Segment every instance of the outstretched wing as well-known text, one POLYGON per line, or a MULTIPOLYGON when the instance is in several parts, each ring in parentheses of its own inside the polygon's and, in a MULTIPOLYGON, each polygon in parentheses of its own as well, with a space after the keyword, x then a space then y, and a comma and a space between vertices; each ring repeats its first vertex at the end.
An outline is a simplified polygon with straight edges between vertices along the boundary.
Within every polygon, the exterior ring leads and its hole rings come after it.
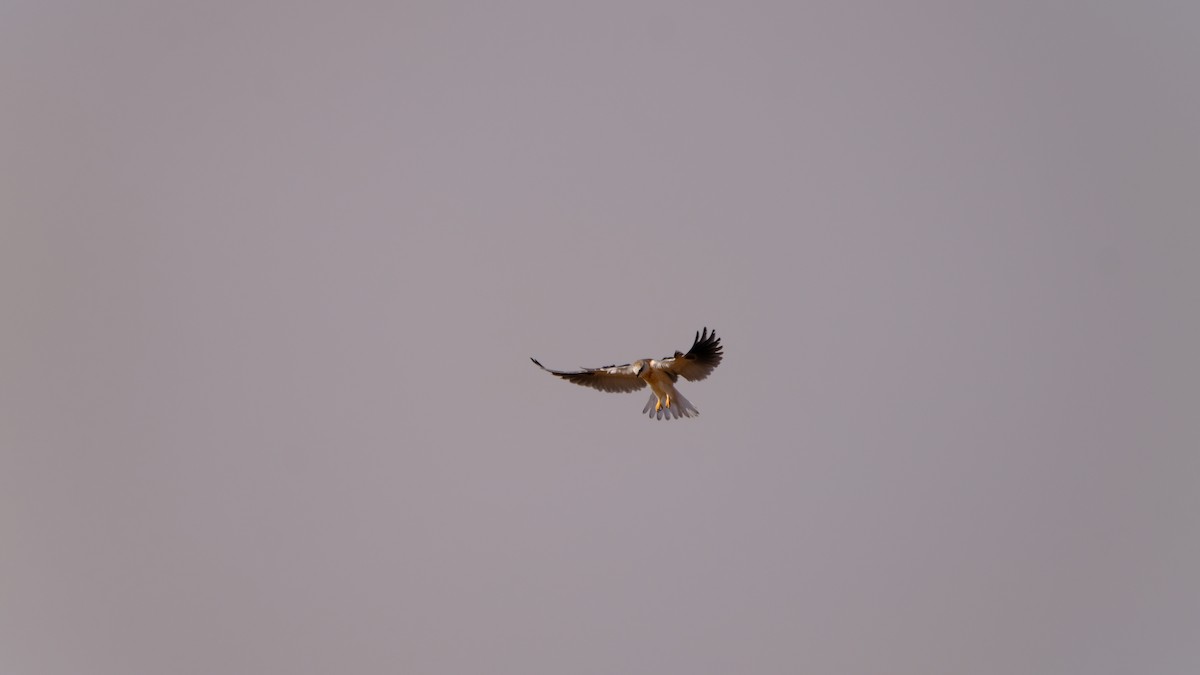
POLYGON ((534 363, 547 372, 577 384, 594 388, 602 391, 622 393, 635 391, 644 387, 646 383, 638 377, 636 368, 631 364, 607 366, 602 368, 589 369, 573 372, 556 371, 546 368, 535 359, 531 358, 534 363))
POLYGON ((703 380, 721 363, 723 356, 723 348, 714 331, 710 333, 705 326, 703 333, 697 332, 694 342, 688 353, 684 354, 677 351, 673 357, 669 357, 661 360, 664 368, 675 375, 682 376, 685 380, 694 381, 703 380))

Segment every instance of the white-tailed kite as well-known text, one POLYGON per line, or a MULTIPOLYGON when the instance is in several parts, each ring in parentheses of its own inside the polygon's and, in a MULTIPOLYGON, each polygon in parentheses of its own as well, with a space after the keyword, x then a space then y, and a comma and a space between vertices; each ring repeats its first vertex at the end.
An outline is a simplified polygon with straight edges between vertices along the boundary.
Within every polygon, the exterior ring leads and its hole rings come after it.
POLYGON ((576 372, 557 371, 548 369, 535 359, 530 359, 542 369, 566 380, 607 392, 632 392, 649 385, 652 393, 643 411, 653 419, 691 417, 700 413, 674 386, 680 376, 689 381, 703 380, 720 364, 724 352, 719 339, 705 327, 703 333, 697 332, 693 345, 686 354, 676 351, 674 355, 660 360, 642 359, 629 364, 584 369, 576 372))

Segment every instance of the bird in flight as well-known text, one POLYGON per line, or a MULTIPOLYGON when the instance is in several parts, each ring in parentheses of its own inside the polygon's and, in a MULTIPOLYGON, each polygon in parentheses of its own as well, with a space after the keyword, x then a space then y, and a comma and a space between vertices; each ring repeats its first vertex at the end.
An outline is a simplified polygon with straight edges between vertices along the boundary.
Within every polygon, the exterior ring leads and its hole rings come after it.
POLYGON ((700 413, 674 386, 680 376, 689 381, 703 380, 720 364, 723 357, 723 348, 719 339, 705 327, 703 333, 697 332, 693 345, 686 354, 676 351, 673 356, 657 360, 646 358, 627 364, 584 369, 572 372, 550 370, 531 357, 533 363, 552 374, 574 383, 608 392, 634 392, 648 385, 652 392, 642 412, 647 413, 651 419, 667 419, 696 416, 700 413))

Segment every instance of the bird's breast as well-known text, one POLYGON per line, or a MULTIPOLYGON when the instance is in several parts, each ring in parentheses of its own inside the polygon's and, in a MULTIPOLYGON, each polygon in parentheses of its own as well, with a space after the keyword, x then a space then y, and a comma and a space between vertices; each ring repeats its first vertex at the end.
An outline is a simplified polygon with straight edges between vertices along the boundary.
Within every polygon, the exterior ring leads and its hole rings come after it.
POLYGON ((651 388, 657 395, 662 396, 670 390, 671 381, 669 375, 659 367, 658 363, 654 363, 643 371, 641 377, 651 388))

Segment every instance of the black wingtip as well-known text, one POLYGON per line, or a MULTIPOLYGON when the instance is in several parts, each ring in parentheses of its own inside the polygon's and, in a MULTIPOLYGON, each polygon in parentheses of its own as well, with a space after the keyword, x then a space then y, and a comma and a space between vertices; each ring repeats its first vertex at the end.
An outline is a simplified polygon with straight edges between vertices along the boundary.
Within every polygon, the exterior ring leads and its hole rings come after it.
POLYGON ((694 341, 694 345, 696 345, 716 338, 715 334, 715 330, 710 330, 705 326, 702 331, 697 331, 694 341))
POLYGON ((539 361, 532 357, 530 357, 530 360, 541 368, 545 369, 544 367, 539 361))

